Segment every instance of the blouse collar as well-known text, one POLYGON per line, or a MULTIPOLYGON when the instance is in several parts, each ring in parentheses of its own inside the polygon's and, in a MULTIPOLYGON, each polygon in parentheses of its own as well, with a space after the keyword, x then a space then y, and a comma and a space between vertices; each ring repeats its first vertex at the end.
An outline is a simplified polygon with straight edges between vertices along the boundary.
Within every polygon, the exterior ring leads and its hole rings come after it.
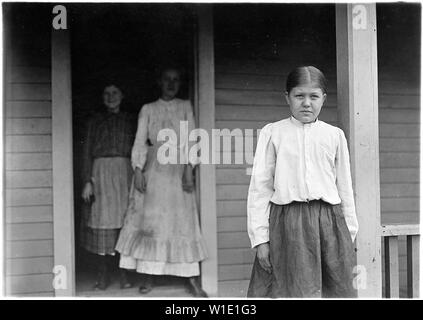
POLYGON ((318 124, 319 121, 317 117, 314 122, 310 123, 303 123, 295 118, 295 117, 291 115, 290 119, 293 124, 298 127, 310 126, 314 126, 318 124))
POLYGON ((166 105, 173 104, 176 100, 176 98, 175 98, 171 100, 165 100, 161 98, 157 99, 160 100, 158 101, 164 104, 168 104, 166 105))

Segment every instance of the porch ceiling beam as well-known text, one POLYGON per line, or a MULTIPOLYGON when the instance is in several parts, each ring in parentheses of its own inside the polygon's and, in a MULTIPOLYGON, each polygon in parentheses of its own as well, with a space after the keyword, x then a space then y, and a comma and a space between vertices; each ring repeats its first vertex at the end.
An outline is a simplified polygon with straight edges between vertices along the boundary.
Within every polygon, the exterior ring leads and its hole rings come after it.
POLYGON ((352 177, 355 196, 356 209, 359 223, 359 230, 356 242, 357 256, 357 267, 355 277, 359 297, 381 297, 382 292, 381 283, 382 279, 381 254, 380 195, 379 164, 378 115, 377 50, 376 17, 376 4, 336 4, 337 76, 338 119, 347 137, 350 149, 352 177))

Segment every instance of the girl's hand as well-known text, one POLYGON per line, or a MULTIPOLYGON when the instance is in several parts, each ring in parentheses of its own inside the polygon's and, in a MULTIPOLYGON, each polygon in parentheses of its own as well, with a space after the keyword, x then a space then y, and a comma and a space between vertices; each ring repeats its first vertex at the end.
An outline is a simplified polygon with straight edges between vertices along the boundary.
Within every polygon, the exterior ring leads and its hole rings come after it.
POLYGON ((267 243, 263 243, 257 246, 257 255, 259 262, 261 266, 266 272, 271 273, 272 273, 272 267, 270 263, 270 247, 268 241, 267 243))
POLYGON ((191 165, 186 165, 182 179, 182 187, 184 191, 190 193, 194 190, 193 172, 191 165))
POLYGON ((93 187, 91 182, 87 182, 85 185, 82 193, 82 197, 85 202, 89 202, 91 197, 93 194, 93 187))
POLYGON ((141 193, 144 193, 146 190, 146 180, 144 174, 141 169, 137 167, 135 170, 134 177, 134 185, 137 190, 141 193))

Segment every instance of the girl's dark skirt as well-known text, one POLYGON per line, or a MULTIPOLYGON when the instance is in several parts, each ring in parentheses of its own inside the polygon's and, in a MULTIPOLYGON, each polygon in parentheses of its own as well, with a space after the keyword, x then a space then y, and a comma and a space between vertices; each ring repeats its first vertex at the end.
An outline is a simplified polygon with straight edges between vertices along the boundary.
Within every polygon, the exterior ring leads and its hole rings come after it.
POLYGON ((80 234, 79 241, 79 245, 89 252, 96 254, 103 255, 111 255, 115 254, 115 248, 120 232, 121 228, 108 229, 104 229, 92 228, 87 225, 88 218, 91 213, 91 204, 82 204, 82 219, 80 225, 80 234))
POLYGON ((112 157, 108 158, 95 158, 93 166, 94 188, 94 200, 89 204, 84 204, 83 213, 81 236, 80 240, 81 246, 91 253, 102 255, 113 255, 115 252, 115 248, 123 222, 125 213, 128 205, 130 187, 132 179, 132 167, 129 159, 122 157, 112 157))
POLYGON ((115 248, 120 231, 120 229, 98 229, 87 227, 89 226, 82 226, 83 230, 81 233, 81 246, 91 253, 102 255, 115 255, 115 248))
POLYGON ((353 286, 355 257, 353 244, 340 205, 332 205, 320 200, 315 200, 308 202, 293 202, 287 205, 277 205, 272 203, 269 220, 269 228, 270 262, 272 266, 272 273, 267 273, 260 265, 256 255, 254 263, 247 297, 254 297, 288 298, 292 297, 317 298, 321 297, 330 298, 341 298, 356 297, 356 291, 353 286))

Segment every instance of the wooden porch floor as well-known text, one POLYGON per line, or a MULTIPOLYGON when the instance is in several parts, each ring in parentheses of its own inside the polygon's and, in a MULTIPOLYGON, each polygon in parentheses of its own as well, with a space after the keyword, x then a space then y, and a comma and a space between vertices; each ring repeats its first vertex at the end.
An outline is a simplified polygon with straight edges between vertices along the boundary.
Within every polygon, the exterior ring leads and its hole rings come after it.
POLYGON ((112 281, 108 288, 104 291, 93 288, 95 281, 95 274, 91 271, 84 271, 77 274, 76 285, 76 297, 90 297, 94 298, 99 297, 103 298, 108 297, 117 298, 121 297, 142 298, 164 298, 169 297, 192 298, 192 296, 186 288, 185 281, 176 277, 155 277, 153 290, 147 294, 142 294, 138 293, 138 289, 142 282, 142 279, 140 275, 131 272, 130 276, 134 287, 127 289, 120 289, 118 274, 115 272, 112 276, 112 281))
POLYGON ((90 297, 94 298, 99 297, 110 297, 117 298, 121 297, 134 298, 165 298, 169 297, 192 298, 192 296, 188 291, 186 285, 186 279, 178 277, 168 276, 153 276, 154 287, 152 291, 147 294, 139 294, 138 289, 142 282, 142 275, 135 272, 128 272, 129 278, 133 285, 130 289, 120 289, 118 270, 118 257, 115 258, 110 284, 106 290, 99 290, 94 288, 96 277, 96 265, 98 265, 98 257, 78 247, 76 254, 76 297, 90 297))

